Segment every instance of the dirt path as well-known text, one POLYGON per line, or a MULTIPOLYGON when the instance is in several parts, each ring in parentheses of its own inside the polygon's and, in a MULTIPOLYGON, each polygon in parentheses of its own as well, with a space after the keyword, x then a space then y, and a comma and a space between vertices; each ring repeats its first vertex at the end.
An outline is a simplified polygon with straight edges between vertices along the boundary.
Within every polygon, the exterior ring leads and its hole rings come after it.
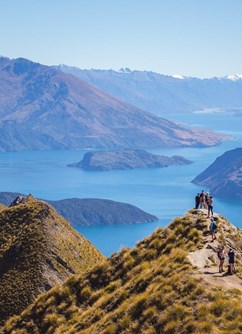
MULTIPOLYGON (((217 240, 211 241, 211 236, 209 235, 203 236, 203 240, 204 246, 200 249, 195 251, 188 254, 188 258, 192 264, 199 270, 196 275, 198 278, 201 277, 210 285, 222 287, 227 288, 234 288, 238 289, 242 291, 242 280, 235 274, 231 275, 227 273, 228 265, 228 260, 226 257, 224 264, 224 268, 225 272, 219 274, 219 270, 218 266, 219 262, 217 256, 217 249, 219 245, 220 245, 218 241, 219 233, 217 235, 217 240)), ((207 228, 209 228, 210 220, 208 217, 207 222, 207 228)), ((203 214, 204 218, 206 218, 205 211, 203 214)))

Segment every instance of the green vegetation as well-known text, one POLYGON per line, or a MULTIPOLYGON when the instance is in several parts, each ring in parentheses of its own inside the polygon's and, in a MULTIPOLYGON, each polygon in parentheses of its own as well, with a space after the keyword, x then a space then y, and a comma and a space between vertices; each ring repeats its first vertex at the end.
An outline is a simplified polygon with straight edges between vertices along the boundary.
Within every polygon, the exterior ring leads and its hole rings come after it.
POLYGON ((35 300, 38 295, 61 283, 71 275, 84 272, 89 268, 102 260, 103 256, 86 239, 81 236, 59 215, 50 206, 43 202, 37 201, 30 196, 26 204, 23 204, 6 209, 0 212, 0 311, 0 324, 10 316, 21 313, 27 306, 35 300))
POLYGON ((58 286, 42 295, 19 316, 13 317, 6 322, 2 332, 6 334, 21 334, 34 333, 57 334, 118 334, 122 333, 133 334, 150 334, 154 333, 171 334, 203 333, 220 334, 238 334, 242 332, 242 294, 240 290, 233 289, 217 288, 210 286, 202 279, 197 277, 196 271, 188 260, 187 253, 200 248, 203 243, 203 234, 207 227, 202 218, 195 212, 191 211, 184 218, 177 218, 165 229, 159 229, 150 236, 138 243, 134 249, 124 249, 119 253, 115 253, 106 261, 84 274, 77 276, 73 276, 62 286, 58 286))

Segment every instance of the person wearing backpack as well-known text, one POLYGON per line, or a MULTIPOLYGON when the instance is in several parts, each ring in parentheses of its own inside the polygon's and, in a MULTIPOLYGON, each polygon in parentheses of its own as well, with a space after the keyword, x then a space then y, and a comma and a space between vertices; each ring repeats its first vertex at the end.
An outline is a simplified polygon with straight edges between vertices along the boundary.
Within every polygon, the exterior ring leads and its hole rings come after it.
POLYGON ((210 221, 210 225, 209 227, 212 239, 212 243, 216 238, 215 231, 216 233, 217 226, 215 222, 213 217, 211 217, 210 221))
POLYGON ((210 212, 213 217, 213 197, 211 196, 209 196, 207 200, 208 213, 207 217, 210 217, 210 212))

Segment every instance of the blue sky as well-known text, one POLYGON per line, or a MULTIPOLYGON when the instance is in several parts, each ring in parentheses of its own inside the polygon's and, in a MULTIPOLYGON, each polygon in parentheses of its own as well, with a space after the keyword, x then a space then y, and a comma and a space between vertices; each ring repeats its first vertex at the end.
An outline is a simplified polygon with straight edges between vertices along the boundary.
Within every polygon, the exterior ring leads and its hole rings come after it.
POLYGON ((133 70, 149 70, 169 75, 178 74, 197 77, 202 77, 224 76, 228 74, 242 74, 242 22, 241 18, 242 8, 242 0, 0 0, 0 54, 11 58, 24 57, 48 65, 61 63, 82 68, 120 69, 122 67, 127 67, 133 70))

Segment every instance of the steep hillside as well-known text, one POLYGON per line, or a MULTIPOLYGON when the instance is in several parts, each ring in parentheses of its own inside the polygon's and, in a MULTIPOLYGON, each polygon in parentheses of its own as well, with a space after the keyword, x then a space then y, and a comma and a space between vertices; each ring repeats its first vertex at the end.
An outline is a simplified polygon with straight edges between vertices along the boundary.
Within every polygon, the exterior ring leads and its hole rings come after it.
POLYGON ((40 294, 59 284, 72 275, 84 272, 91 267, 104 259, 103 255, 88 241, 74 230, 64 218, 57 214, 53 208, 44 202, 36 200, 29 196, 26 203, 11 207, 0 212, 0 311, 0 323, 7 319, 11 315, 18 314, 26 308, 40 294))
POLYGON ((72 74, 83 80, 124 101, 155 114, 169 114, 169 112, 182 112, 195 111, 204 109, 223 108, 228 110, 233 109, 241 114, 242 108, 242 81, 241 76, 231 76, 220 78, 201 79, 188 77, 163 75, 158 73, 147 71, 132 71, 127 69, 123 69, 119 71, 109 70, 97 70, 93 69, 87 70, 82 70, 78 68, 65 65, 55 66, 66 73, 72 74))
POLYGON ((237 199, 242 200, 242 148, 236 148, 236 149, 225 152, 222 156, 218 157, 209 167, 195 178, 192 182, 196 184, 204 186, 208 186, 212 194, 216 195, 218 197, 229 199, 237 199))
POLYGON ((192 163, 191 161, 181 156, 174 156, 170 157, 161 155, 152 154, 143 150, 129 150, 119 150, 97 151, 93 151, 85 153, 82 161, 76 163, 72 163, 67 166, 72 167, 76 167, 81 168, 85 170, 104 170, 123 169, 146 168, 156 168, 167 167, 170 165, 180 165, 192 163))
POLYGON ((41 65, 22 58, 12 60, 0 57, 0 151, 23 150, 67 149, 92 148, 115 148, 119 147, 132 148, 138 148, 172 146, 205 146, 216 145, 223 139, 228 138, 221 134, 206 130, 187 128, 156 116, 123 102, 79 79, 74 76, 67 74, 47 66, 41 65))
MULTIPOLYGON (((45 200, 44 201, 52 205, 56 210, 60 214, 70 222, 73 226, 80 225, 84 226, 95 225, 104 225, 140 223, 159 220, 158 218, 144 211, 133 205, 105 199, 96 199, 88 198, 84 199, 74 198, 58 200, 55 201, 45 200)), ((0 192, 0 202, 8 206, 18 195, 23 196, 23 194, 8 192, 0 192)))
MULTIPOLYGON (((218 273, 218 267, 213 267, 214 272, 209 274, 217 277, 217 284, 209 284, 205 279, 206 273, 202 273, 199 267, 194 265, 194 254, 205 248, 210 250, 213 245, 207 235, 209 221, 206 217, 206 213, 199 210, 192 210, 182 218, 176 218, 165 230, 159 229, 132 249, 124 249, 119 253, 114 255, 101 265, 97 266, 86 274, 70 278, 62 287, 56 287, 40 297, 34 304, 24 311, 20 317, 14 317, 7 322, 2 332, 6 334, 20 333, 77 334, 118 334, 122 333, 137 334, 159 333, 166 334, 208 333, 225 334, 237 334, 242 332, 242 288, 241 284, 242 264, 242 258, 241 231, 235 228, 222 217, 219 218, 217 237, 220 243, 233 248, 236 252, 236 260, 237 274, 231 276, 218 273), (234 289, 228 289, 227 285, 221 286, 220 280, 230 282, 234 289)), ((213 251, 213 257, 209 255, 207 267, 214 265, 216 250, 213 251)))
POLYGON ((7 207, 5 205, 1 204, 0 205, 0 211, 5 210, 7 207))

